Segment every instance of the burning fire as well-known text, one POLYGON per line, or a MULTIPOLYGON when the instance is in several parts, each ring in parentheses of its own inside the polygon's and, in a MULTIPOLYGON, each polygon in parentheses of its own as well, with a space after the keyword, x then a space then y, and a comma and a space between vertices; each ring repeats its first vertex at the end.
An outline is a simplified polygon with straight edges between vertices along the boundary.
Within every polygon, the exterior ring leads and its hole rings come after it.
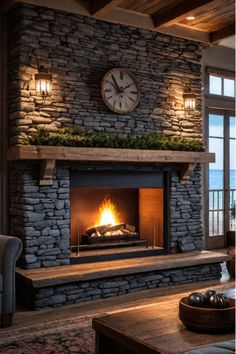
POLYGON ((101 207, 100 205, 99 210, 100 216, 99 225, 107 225, 109 224, 113 226, 119 223, 119 214, 115 205, 109 196, 106 196, 102 202, 101 207))

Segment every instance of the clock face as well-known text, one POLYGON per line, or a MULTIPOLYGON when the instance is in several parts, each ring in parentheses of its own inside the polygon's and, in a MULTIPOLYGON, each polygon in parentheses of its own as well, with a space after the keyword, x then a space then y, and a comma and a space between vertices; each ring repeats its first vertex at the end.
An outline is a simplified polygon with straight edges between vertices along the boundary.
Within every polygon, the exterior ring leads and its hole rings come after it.
POLYGON ((116 68, 107 72, 104 77, 102 81, 101 87, 101 91, 102 97, 106 105, 113 111, 120 114, 124 114, 130 112, 134 110, 138 104, 140 100, 140 89, 139 84, 136 79, 134 75, 129 71, 125 69, 120 68, 116 68))

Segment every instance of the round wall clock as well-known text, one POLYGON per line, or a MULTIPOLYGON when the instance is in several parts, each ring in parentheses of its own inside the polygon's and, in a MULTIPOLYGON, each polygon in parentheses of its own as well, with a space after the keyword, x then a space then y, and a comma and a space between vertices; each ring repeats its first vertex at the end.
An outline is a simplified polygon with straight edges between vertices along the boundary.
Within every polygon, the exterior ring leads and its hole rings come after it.
POLYGON ((104 77, 101 84, 101 92, 104 103, 108 106, 110 110, 120 114, 124 114, 130 112, 134 110, 138 104, 140 100, 140 87, 138 82, 134 75, 128 70, 121 68, 114 68, 107 72, 104 77))

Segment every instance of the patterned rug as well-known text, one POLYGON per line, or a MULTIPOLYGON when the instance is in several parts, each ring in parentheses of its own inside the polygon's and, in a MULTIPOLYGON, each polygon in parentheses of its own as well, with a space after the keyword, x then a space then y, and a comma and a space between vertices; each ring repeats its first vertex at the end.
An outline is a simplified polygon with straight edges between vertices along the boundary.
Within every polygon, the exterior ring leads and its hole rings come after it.
POLYGON ((74 317, 70 319, 54 321, 49 323, 17 329, 10 329, 0 334, 0 354, 65 354, 69 353, 84 354, 95 354, 95 333, 92 327, 92 317, 86 317, 74 317))

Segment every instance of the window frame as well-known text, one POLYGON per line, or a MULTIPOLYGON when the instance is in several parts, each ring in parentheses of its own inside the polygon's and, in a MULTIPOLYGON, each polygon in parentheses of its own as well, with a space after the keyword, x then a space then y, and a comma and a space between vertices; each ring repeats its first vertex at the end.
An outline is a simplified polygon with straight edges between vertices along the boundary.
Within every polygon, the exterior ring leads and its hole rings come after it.
MULTIPOLYGON (((222 114, 230 114, 235 112, 235 97, 223 96, 224 95, 209 94, 209 76, 210 74, 236 80, 235 79, 235 72, 233 71, 226 70, 215 67, 207 66, 203 72, 203 82, 204 86, 203 97, 203 140, 208 151, 208 139, 209 135, 208 124, 208 119, 209 113, 222 114)), ((226 235, 221 237, 217 236, 209 237, 209 222, 208 218, 209 214, 209 208, 208 210, 209 203, 208 168, 208 164, 206 164, 203 169, 203 186, 202 191, 204 195, 205 203, 203 203, 203 208, 202 213, 203 219, 204 235, 204 239, 205 249, 213 249, 222 248, 222 244, 226 245, 226 235)), ((236 95, 236 89, 235 92, 236 95)))
MULTIPOLYGON (((211 109, 207 109, 207 118, 211 114, 222 115, 224 118, 224 136, 223 140, 224 150, 224 167, 223 196, 224 214, 223 235, 209 235, 209 165, 206 165, 205 170, 205 197, 206 204, 204 209, 206 213, 205 216, 205 228, 206 232, 205 245, 207 249, 213 249, 222 248, 226 247, 226 232, 229 231, 229 219, 230 207, 226 207, 230 205, 230 197, 229 192, 230 188, 229 163, 229 119, 231 116, 235 116, 233 111, 227 110, 211 109)), ((208 130, 207 132, 209 140, 209 125, 207 126, 208 130)), ((209 146, 207 141, 207 150, 209 150, 209 146)))
MULTIPOLYGON (((218 68, 212 67, 207 67, 206 69, 206 73, 205 92, 205 97, 214 99, 232 102, 235 102, 236 88, 234 92, 234 97, 224 95, 224 79, 227 79, 234 80, 235 83, 235 72, 224 70, 218 68), (210 93, 210 75, 217 77, 218 77, 222 78, 221 85, 222 94, 214 94, 210 93)), ((222 106, 218 106, 221 107, 222 109, 222 106)))

